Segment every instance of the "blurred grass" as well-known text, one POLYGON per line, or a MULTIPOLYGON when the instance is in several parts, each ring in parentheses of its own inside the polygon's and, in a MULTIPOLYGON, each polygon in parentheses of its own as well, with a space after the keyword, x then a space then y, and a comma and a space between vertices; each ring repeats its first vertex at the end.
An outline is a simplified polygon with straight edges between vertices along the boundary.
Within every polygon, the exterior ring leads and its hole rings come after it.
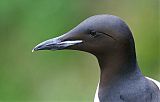
POLYGON ((146 75, 158 80, 160 80, 160 75, 159 34, 159 27, 158 23, 159 19, 158 10, 158 0, 110 0, 67 0, 34 0, 0 0, 0 32, 1 36, 0 39, 1 43, 0 56, 0 102, 92 102, 93 100, 95 89, 98 81, 98 77, 99 73, 98 64, 94 56, 83 52, 73 51, 59 51, 55 52, 49 51, 45 51, 33 53, 31 51, 34 46, 38 43, 49 38, 51 38, 64 33, 71 29, 85 19, 90 16, 97 14, 111 14, 119 16, 125 20, 131 28, 135 38, 137 55, 139 65, 144 75, 146 75))

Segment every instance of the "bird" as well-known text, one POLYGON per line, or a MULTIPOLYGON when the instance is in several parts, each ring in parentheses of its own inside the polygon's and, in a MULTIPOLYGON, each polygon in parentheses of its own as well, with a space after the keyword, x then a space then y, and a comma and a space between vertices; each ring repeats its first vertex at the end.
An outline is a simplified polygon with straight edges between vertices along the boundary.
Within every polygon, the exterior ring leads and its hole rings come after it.
POLYGON ((134 40, 133 35, 127 23, 119 17, 114 15, 106 14, 101 14, 99 15, 95 15, 88 18, 83 21, 71 30, 65 33, 58 37, 52 38, 41 43, 34 47, 32 51, 47 50, 65 50, 63 49, 72 50, 77 50, 87 52, 93 54, 97 58, 100 69, 100 73, 99 82, 96 91, 94 102, 160 102, 160 83, 157 81, 148 77, 145 77, 142 73, 138 65, 135 48, 135 44, 134 40))

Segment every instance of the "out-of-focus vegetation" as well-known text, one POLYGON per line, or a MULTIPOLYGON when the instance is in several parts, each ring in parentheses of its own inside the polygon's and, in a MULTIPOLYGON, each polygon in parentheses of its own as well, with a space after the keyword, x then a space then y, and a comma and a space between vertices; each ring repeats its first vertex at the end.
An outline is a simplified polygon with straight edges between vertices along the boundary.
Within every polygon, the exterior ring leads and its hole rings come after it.
POLYGON ((94 56, 83 52, 73 51, 59 51, 55 52, 51 51, 42 51, 34 53, 31 52, 32 48, 38 43, 47 39, 63 34, 74 27, 89 16, 100 14, 111 14, 119 16, 125 20, 131 28, 135 39, 138 62, 143 74, 151 77, 160 81, 160 64, 159 47, 158 16, 158 0, 1 0, 0 3, 0 102, 49 102, 47 101, 56 102, 92 102, 93 100, 94 94, 98 80, 99 73, 98 64, 94 56))

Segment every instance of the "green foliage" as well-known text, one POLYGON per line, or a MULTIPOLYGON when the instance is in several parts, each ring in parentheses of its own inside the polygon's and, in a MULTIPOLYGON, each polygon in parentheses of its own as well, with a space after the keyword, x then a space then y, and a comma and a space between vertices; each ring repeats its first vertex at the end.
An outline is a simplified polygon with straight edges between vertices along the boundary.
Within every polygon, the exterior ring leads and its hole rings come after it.
POLYGON ((89 16, 97 14, 111 14, 119 16, 125 20, 131 28, 135 38, 138 62, 141 69, 144 74, 160 81, 160 67, 159 63, 160 59, 159 52, 158 15, 158 0, 91 0, 22 0, 1 0, 0 3, 0 35, 1 33, 0 42, 1 49, 0 53, 0 102, 45 102, 49 101, 54 102, 92 102, 93 100, 95 89, 98 81, 99 71, 97 62, 95 58, 91 55, 83 52, 67 51, 59 51, 55 52, 49 51, 42 51, 34 53, 31 52, 32 48, 37 44, 42 41, 62 34, 66 32, 71 29, 89 16))

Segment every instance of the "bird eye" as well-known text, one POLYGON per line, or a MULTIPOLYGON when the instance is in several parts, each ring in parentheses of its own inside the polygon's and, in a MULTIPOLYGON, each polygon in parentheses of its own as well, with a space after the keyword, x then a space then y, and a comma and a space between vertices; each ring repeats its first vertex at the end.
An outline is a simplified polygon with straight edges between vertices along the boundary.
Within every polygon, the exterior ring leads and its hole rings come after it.
POLYGON ((90 34, 92 37, 96 37, 97 36, 97 32, 92 30, 91 32, 90 30, 90 34))

